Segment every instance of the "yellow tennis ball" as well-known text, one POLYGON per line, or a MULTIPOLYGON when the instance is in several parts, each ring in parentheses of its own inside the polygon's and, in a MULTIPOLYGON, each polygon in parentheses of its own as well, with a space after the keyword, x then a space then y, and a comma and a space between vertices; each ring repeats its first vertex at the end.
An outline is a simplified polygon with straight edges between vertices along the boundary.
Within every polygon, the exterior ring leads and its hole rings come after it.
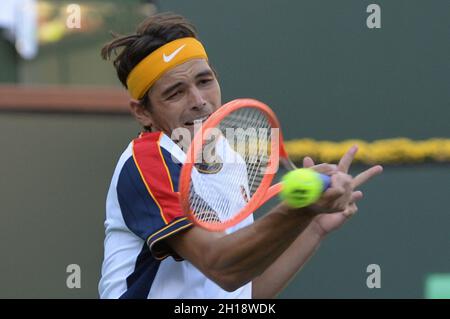
POLYGON ((297 208, 308 206, 318 200, 323 190, 323 183, 320 174, 311 169, 305 168, 301 168, 289 172, 282 177, 282 189, 280 193, 280 198, 286 202, 290 207, 297 208))

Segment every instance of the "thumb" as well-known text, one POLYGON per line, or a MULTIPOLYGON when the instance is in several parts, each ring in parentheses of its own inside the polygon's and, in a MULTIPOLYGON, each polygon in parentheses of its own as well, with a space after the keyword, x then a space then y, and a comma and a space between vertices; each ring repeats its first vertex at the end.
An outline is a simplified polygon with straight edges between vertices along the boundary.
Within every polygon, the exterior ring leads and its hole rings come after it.
POLYGON ((311 157, 310 159, 310 157, 308 157, 308 156, 303 159, 303 166, 304 168, 308 168, 314 166, 314 162, 311 157))

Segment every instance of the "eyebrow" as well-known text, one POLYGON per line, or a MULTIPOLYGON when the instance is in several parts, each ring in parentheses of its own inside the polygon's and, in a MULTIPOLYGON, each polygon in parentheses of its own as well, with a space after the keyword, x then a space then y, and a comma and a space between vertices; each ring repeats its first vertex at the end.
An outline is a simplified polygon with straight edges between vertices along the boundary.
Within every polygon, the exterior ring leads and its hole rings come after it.
POLYGON ((195 78, 197 79, 204 76, 212 76, 213 74, 214 73, 210 70, 205 70, 201 72, 196 75, 195 78))
POLYGON ((162 96, 166 96, 172 91, 179 87, 184 83, 182 82, 179 82, 175 83, 176 84, 170 86, 161 93, 162 96))
MULTIPOLYGON (((180 81, 170 86, 161 93, 162 96, 166 96, 172 91, 184 84, 185 83, 180 81)), ((197 79, 206 76, 212 76, 213 74, 214 73, 210 70, 205 70, 203 71, 202 71, 197 74, 196 73, 195 79, 197 79)))

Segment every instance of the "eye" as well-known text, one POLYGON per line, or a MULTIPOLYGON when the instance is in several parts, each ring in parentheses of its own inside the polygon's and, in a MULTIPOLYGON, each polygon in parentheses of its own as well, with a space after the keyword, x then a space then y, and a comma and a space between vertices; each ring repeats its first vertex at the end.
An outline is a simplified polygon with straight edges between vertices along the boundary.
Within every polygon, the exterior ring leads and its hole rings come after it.
POLYGON ((204 78, 206 79, 201 79, 199 82, 200 85, 205 85, 210 83, 211 81, 212 83, 212 79, 210 78, 204 78))
POLYGON ((169 100, 172 99, 176 98, 176 97, 182 93, 182 90, 178 90, 176 91, 170 95, 169 95, 167 99, 169 100))

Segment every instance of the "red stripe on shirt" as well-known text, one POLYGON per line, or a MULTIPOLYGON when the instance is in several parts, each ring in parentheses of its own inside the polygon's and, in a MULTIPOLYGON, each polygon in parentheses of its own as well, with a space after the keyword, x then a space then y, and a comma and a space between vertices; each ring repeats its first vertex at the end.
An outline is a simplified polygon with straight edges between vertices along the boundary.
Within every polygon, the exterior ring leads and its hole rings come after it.
POLYGON ((159 141, 163 133, 158 132, 140 134, 140 137, 133 141, 133 156, 138 169, 149 193, 160 209, 161 216, 165 223, 168 224, 178 217, 184 216, 179 201, 178 194, 174 191, 171 177, 163 156, 161 152, 159 141))

